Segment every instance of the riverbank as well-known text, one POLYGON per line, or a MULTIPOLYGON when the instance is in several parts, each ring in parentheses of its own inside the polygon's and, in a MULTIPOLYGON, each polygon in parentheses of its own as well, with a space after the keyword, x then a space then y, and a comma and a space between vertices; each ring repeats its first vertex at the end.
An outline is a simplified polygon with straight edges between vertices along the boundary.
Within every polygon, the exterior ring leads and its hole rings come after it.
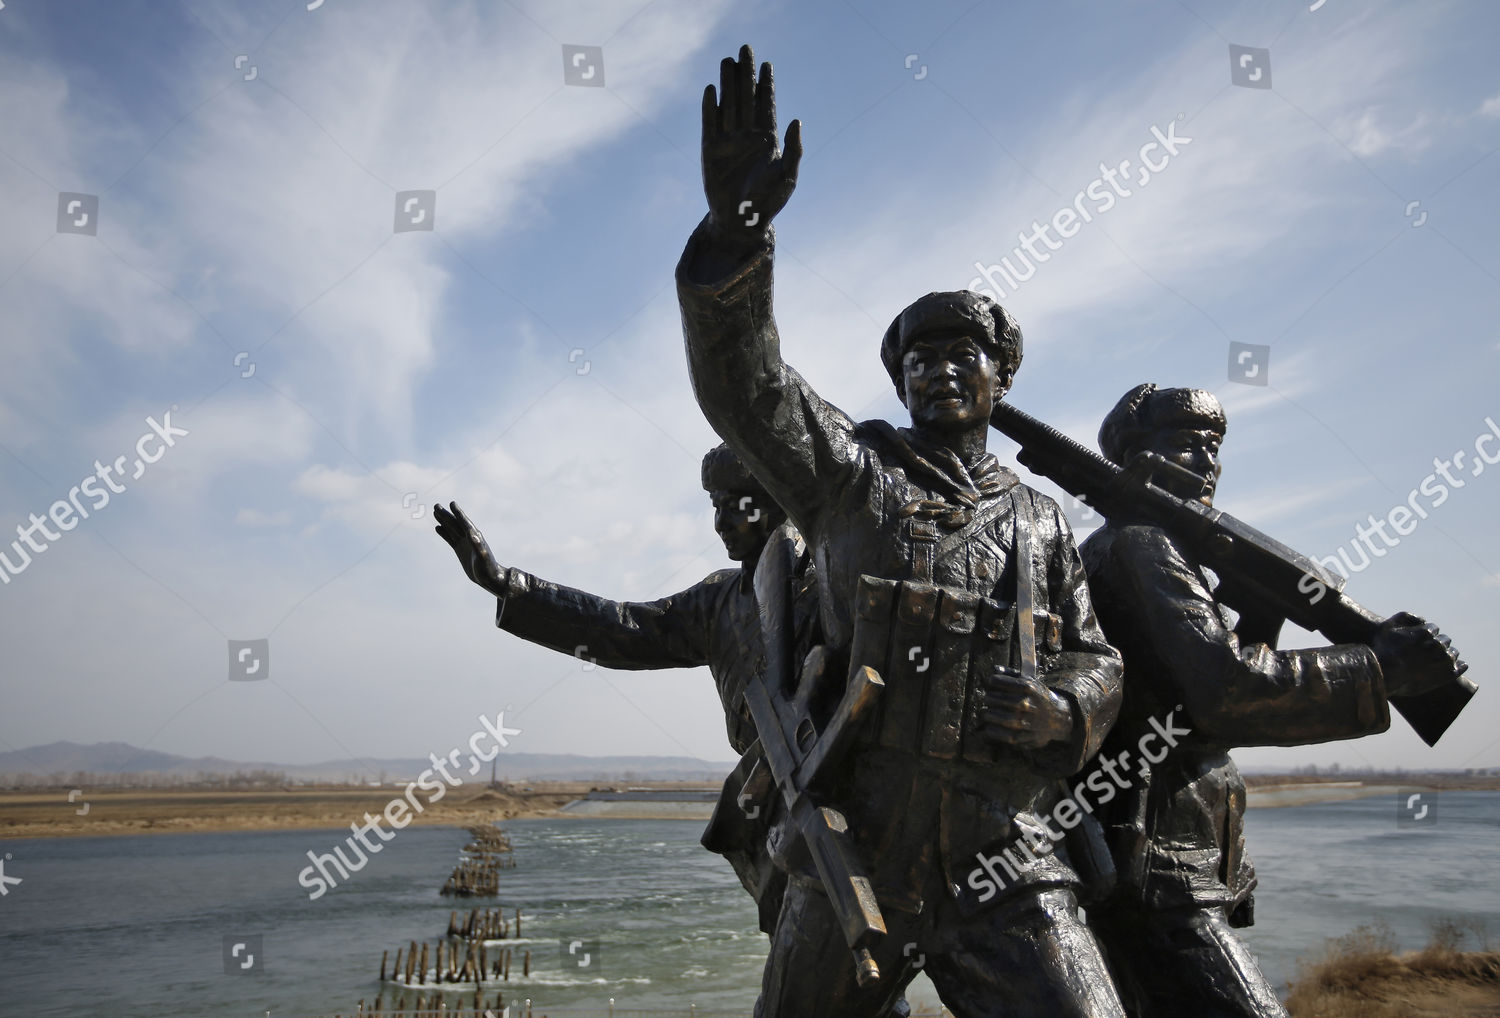
MULTIPOLYGON (((345 828, 368 814, 380 814, 392 800, 402 799, 405 785, 388 785, 379 787, 317 786, 237 790, 213 789, 130 789, 97 791, 57 789, 0 792, 0 839, 345 828)), ((588 784, 542 783, 524 789, 456 788, 411 816, 417 826, 461 826, 520 818, 553 816, 565 804, 589 793, 588 784)))
MULTIPOLYGON (((405 792, 405 783, 388 783, 379 786, 315 785, 227 789, 221 787, 95 790, 62 788, 0 790, 0 839, 343 828, 369 814, 378 814, 405 792)), ((679 819, 707 822, 717 798, 697 782, 649 782, 631 786, 632 794, 584 782, 536 782, 527 785, 459 786, 413 816, 416 825, 459 826, 524 818, 679 819)), ((1319 804, 1394 795, 1400 790, 1493 790, 1499 782, 1494 777, 1464 780, 1412 774, 1409 784, 1395 784, 1386 776, 1371 782, 1251 775, 1246 805, 1251 809, 1319 804)))

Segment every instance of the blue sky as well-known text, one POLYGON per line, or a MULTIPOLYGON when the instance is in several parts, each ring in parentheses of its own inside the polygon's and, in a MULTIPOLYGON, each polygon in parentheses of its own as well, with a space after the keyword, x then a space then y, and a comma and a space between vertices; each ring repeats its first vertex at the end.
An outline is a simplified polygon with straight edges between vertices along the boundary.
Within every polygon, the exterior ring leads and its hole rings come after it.
MULTIPOLYGON (((0 525, 24 524, 171 414, 186 436, 0 588, 5 654, 0 746, 120 740, 167 751, 288 762, 442 752, 472 731, 478 713, 507 709, 517 751, 730 756, 706 672, 612 673, 526 645, 492 629, 492 603, 464 580, 418 505, 457 498, 504 560, 542 576, 627 599, 680 590, 725 562, 698 479, 699 457, 714 442, 687 385, 671 270, 704 205, 698 174, 698 99, 720 60, 746 40, 776 65, 781 120, 803 119, 806 151, 797 192, 778 222, 777 311, 787 358, 829 399, 857 417, 905 417, 877 360, 878 338, 894 314, 922 292, 965 287, 1090 184, 1172 123, 1185 142, 1170 163, 1064 242, 1007 301, 1027 335, 1014 402, 1091 443, 1102 414, 1138 381, 1214 389, 1230 412, 1220 505, 1312 556, 1336 553, 1370 514, 1382 517, 1497 418, 1500 84, 1491 48, 1500 17, 1492 4, 1212 3, 350 3, 9 2, 0 11, 0 350, 0 525), (269 680, 227 681, 227 640, 269 638, 269 680), (435 190, 432 231, 392 232, 397 191, 435 190), (1230 343, 1269 346, 1268 386, 1228 381, 1230 343), (1268 49, 1271 89, 1231 84, 1230 45, 1268 49), (565 85, 562 49, 601 46, 605 87, 565 85), (98 196, 96 234, 58 232, 60 191, 98 196)), ((1500 650, 1491 616, 1500 592, 1500 468, 1468 479, 1348 586, 1372 610, 1425 614, 1452 635, 1486 688, 1500 650)), ((1244 764, 1500 766, 1499 710, 1488 687, 1435 751, 1397 722, 1386 736, 1333 746, 1242 751, 1244 764)))

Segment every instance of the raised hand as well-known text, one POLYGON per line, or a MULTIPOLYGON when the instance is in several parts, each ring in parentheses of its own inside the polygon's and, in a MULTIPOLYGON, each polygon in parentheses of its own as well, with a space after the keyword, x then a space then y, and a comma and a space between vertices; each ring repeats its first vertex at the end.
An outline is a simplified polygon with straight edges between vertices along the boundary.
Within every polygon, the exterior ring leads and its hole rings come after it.
POLYGON ((1053 741, 1065 740, 1071 735, 1074 723, 1070 703, 1036 679, 1027 680, 1011 668, 997 668, 987 681, 985 691, 984 725, 986 734, 995 741, 1023 748, 1039 748, 1053 741))
POLYGON ((434 530, 453 548, 465 573, 471 581, 498 597, 507 597, 511 592, 507 569, 498 564, 482 534, 472 523, 455 502, 451 502, 449 510, 437 504, 433 508, 433 514, 438 523, 434 530))
POLYGON ((763 62, 757 83, 753 55, 748 45, 741 48, 738 61, 728 57, 722 61, 719 95, 711 84, 705 88, 702 105, 702 169, 711 225, 716 238, 736 250, 749 250, 763 242, 767 228, 794 191, 802 151, 800 121, 794 120, 786 132, 784 151, 778 151, 772 67, 763 62))
POLYGON ((1384 621, 1370 643, 1384 674, 1387 696, 1415 696, 1444 686, 1467 669, 1467 665, 1461 661, 1449 638, 1441 633, 1436 626, 1404 611, 1384 621))

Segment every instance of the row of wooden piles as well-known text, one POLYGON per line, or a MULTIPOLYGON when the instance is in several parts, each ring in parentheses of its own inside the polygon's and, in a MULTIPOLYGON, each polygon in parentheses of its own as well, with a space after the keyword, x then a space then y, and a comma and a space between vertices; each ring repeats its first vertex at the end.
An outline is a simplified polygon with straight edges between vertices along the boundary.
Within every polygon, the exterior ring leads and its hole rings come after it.
MULTIPOLYGON (((464 851, 473 853, 508 854, 512 852, 513 848, 507 836, 502 829, 491 824, 470 827, 465 829, 472 835, 472 840, 465 846, 464 851)), ((510 865, 514 865, 513 860, 510 865)))
MULTIPOLYGON (((359 1001, 357 1010, 347 1018, 359 1018, 370 1015, 381 1016, 407 1016, 411 1018, 422 1016, 441 1016, 445 1018, 500 1018, 508 1013, 508 1018, 532 1018, 531 1003, 529 999, 520 1004, 512 1003, 507 1013, 504 993, 496 992, 492 1004, 482 991, 476 989, 472 998, 456 999, 450 1003, 440 991, 431 995, 420 993, 410 995, 404 990, 394 995, 388 1008, 383 991, 368 1008, 363 1000, 359 1001)), ((345 1018, 341 1014, 333 1018, 345 1018)))
POLYGON ((457 911, 450 912, 450 921, 446 936, 472 940, 501 940, 521 937, 521 914, 518 906, 514 911, 514 926, 505 918, 503 908, 482 910, 475 908, 462 918, 457 911))
MULTIPOLYGON (((407 986, 426 985, 429 981, 429 957, 432 963, 431 980, 432 984, 479 984, 486 979, 510 980, 513 962, 517 960, 517 951, 508 947, 497 947, 492 950, 481 940, 451 942, 440 938, 429 956, 429 944, 412 941, 407 947, 397 949, 394 967, 387 970, 389 951, 383 951, 380 974, 382 984, 389 979, 404 982, 407 986)), ((531 952, 526 949, 518 954, 522 977, 529 977, 531 952)))
POLYGON ((467 828, 472 840, 464 847, 461 859, 440 890, 443 895, 469 896, 496 896, 499 892, 499 870, 515 867, 513 849, 505 833, 491 824, 467 828))

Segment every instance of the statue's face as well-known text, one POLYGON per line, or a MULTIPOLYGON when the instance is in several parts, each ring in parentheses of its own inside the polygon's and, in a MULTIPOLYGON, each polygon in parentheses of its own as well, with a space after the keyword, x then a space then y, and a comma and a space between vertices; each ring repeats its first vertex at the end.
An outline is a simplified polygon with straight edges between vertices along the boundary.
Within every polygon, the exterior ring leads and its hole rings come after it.
POLYGON ((1157 478, 1159 482, 1180 498, 1200 500, 1211 505, 1222 468, 1219 455, 1223 434, 1213 429, 1163 429, 1156 432, 1146 450, 1160 455, 1165 459, 1188 469, 1199 479, 1199 483, 1193 484, 1174 478, 1157 478))
POLYGON ((716 490, 710 494, 715 509, 714 526, 724 544, 730 560, 738 562, 752 561, 757 557, 780 517, 767 502, 764 495, 748 492, 735 492, 716 490))
POLYGON ((994 406, 1008 389, 1011 381, 1010 372, 1001 370, 975 339, 965 333, 954 331, 932 331, 916 338, 902 360, 906 405, 916 426, 942 431, 966 430, 977 425, 987 426, 994 406))

